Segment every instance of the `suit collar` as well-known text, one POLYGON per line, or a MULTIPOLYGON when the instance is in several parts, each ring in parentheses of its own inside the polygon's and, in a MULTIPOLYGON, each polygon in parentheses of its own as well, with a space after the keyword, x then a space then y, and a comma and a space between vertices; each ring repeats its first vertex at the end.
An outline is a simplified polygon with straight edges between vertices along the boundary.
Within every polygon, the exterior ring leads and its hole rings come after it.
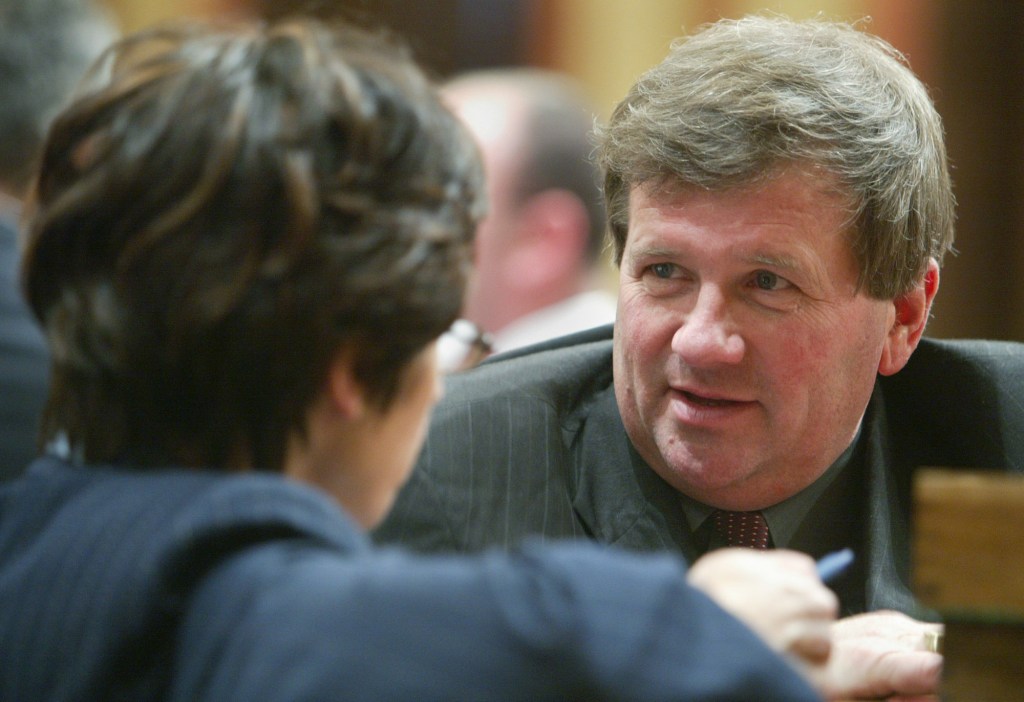
MULTIPOLYGON (((700 555, 681 509, 677 492, 657 475, 637 453, 625 433, 610 383, 585 406, 578 409, 563 427, 574 461, 569 489, 573 507, 592 539, 634 550, 670 550, 680 552, 690 563, 700 555)), ((866 577, 865 602, 867 610, 892 609, 914 613, 919 607, 910 587, 909 473, 895 469, 898 463, 887 429, 888 425, 881 387, 877 385, 866 413, 862 438, 865 486, 859 498, 864 500, 863 564, 866 577)))
POLYGON ((911 489, 912 470, 903 469, 892 444, 882 388, 877 383, 865 419, 865 466, 867 483, 865 512, 866 604, 868 610, 891 609, 927 616, 912 593, 910 573, 911 549, 910 537, 911 489))
POLYGON ((569 494, 574 509, 590 535, 599 541, 641 551, 662 550, 680 551, 691 562, 697 554, 675 490, 660 478, 637 453, 625 433, 612 388, 610 384, 595 395, 592 401, 574 413, 564 428, 574 462, 569 494))
MULTIPOLYGON (((570 416, 562 428, 574 461, 569 489, 572 506, 590 536, 598 541, 636 550, 668 550, 680 552, 690 563, 699 556, 675 490, 662 480, 642 459, 626 436, 610 382, 570 416)), ((866 578, 865 594, 867 610, 892 609, 907 612, 920 611, 910 586, 910 471, 902 470, 891 440, 882 387, 877 383, 865 416, 862 437, 862 455, 865 486, 859 497, 864 503, 864 533, 862 561, 866 578)))

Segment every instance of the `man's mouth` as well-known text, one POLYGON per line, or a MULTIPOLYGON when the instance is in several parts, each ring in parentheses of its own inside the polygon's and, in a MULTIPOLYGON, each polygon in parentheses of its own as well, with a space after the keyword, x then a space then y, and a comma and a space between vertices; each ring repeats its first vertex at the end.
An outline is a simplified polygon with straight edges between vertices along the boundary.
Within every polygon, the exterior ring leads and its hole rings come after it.
POLYGON ((697 405, 709 407, 721 407, 731 405, 737 402, 733 400, 710 398, 698 395, 685 391, 681 391, 681 394, 690 402, 697 405))

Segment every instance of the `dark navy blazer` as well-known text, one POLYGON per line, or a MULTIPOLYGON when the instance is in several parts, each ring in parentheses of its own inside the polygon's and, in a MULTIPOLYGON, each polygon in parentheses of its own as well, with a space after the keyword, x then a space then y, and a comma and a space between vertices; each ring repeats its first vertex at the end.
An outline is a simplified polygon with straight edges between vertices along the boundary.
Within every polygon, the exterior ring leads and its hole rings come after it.
POLYGON ((0 488, 0 700, 179 700, 183 701, 336 700, 816 700, 794 672, 739 623, 685 583, 682 561, 672 556, 632 555, 580 544, 546 548, 530 544, 512 555, 487 554, 476 557, 420 557, 373 549, 346 516, 325 495, 274 475, 165 470, 145 472, 73 466, 50 457, 35 461, 25 476, 0 488))

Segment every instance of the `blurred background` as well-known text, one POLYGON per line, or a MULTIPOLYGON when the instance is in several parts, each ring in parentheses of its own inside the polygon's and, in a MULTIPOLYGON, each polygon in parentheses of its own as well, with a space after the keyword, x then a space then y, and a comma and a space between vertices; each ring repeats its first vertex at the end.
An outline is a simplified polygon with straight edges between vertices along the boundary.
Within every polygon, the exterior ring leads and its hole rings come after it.
POLYGON ((671 39, 704 22, 766 9, 797 17, 821 15, 831 19, 866 22, 863 27, 896 45, 928 86, 945 121, 959 207, 957 253, 945 261, 939 294, 927 334, 937 337, 981 337, 1024 340, 1024 3, 1020 0, 611 0, 101 0, 113 13, 127 32, 173 17, 260 16, 271 18, 300 11, 344 15, 366 24, 387 26, 404 36, 421 62, 439 79, 471 68, 528 65, 564 71, 580 81, 603 117, 642 72, 663 58, 671 39))

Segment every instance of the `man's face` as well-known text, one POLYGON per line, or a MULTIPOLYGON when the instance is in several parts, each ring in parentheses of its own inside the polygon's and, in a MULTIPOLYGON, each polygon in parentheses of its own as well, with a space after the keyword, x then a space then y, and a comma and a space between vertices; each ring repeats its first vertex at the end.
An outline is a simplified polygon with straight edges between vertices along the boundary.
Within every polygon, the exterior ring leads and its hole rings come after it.
POLYGON ((854 439, 895 321, 894 302, 873 299, 856 290, 857 269, 844 222, 849 217, 840 198, 823 187, 832 181, 791 169, 760 187, 717 192, 636 187, 631 193, 629 231, 622 260, 614 355, 614 389, 627 433, 642 456, 668 483, 697 500, 724 509, 760 509, 786 499, 814 481, 854 439))

